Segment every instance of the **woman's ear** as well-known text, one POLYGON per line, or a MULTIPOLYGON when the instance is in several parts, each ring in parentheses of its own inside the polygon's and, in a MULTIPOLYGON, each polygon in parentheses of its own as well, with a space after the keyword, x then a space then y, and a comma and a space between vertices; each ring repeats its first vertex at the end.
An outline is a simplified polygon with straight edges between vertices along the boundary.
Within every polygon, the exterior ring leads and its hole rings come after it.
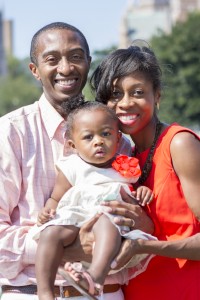
POLYGON ((155 105, 159 107, 161 96, 161 91, 159 90, 157 90, 155 94, 155 105))
POLYGON ((122 135, 121 131, 118 131, 118 137, 117 142, 119 143, 121 139, 122 135))

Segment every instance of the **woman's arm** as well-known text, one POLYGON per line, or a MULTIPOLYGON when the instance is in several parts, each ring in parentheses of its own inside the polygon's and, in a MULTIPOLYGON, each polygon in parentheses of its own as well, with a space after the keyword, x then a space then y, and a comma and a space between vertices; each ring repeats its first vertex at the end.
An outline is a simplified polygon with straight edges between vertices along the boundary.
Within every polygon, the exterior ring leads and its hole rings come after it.
MULTIPOLYGON (((172 141, 170 148, 173 166, 176 173, 179 178, 187 203, 197 220, 200 220, 200 141, 193 134, 186 132, 176 134, 172 141)), ((197 233, 196 235, 176 241, 148 241, 144 240, 132 241, 125 241, 118 256, 116 258, 113 266, 118 268, 128 262, 133 255, 143 253, 159 255, 174 258, 182 258, 192 260, 200 260, 200 233, 197 233)))
POLYGON ((192 134, 188 132, 182 132, 175 135, 171 143, 170 148, 173 166, 176 173, 179 178, 184 195, 186 199, 188 205, 196 218, 200 221, 200 140, 192 134))
POLYGON ((195 235, 181 240, 172 241, 168 241, 142 240, 143 239, 135 240, 125 240, 118 255, 112 263, 111 266, 112 269, 118 269, 126 265, 135 254, 145 254, 143 253, 157 255, 173 258, 182 258, 190 260, 200 260, 200 233, 195 235))

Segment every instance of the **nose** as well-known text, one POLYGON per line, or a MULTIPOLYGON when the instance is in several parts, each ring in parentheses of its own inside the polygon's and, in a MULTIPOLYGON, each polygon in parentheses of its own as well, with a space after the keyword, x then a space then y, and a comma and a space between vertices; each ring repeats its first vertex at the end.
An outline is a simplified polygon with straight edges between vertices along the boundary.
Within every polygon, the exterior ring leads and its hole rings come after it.
POLYGON ((95 146, 99 146, 104 144, 103 138, 100 136, 96 136, 94 140, 94 144, 95 146))
POLYGON ((65 75, 69 74, 74 68, 73 64, 71 64, 71 62, 66 59, 68 58, 63 58, 59 61, 57 69, 58 73, 61 73, 65 75))
POLYGON ((126 94, 124 94, 123 98, 117 103, 118 107, 121 107, 125 109, 125 108, 129 108, 129 107, 134 105, 134 101, 133 98, 126 94))

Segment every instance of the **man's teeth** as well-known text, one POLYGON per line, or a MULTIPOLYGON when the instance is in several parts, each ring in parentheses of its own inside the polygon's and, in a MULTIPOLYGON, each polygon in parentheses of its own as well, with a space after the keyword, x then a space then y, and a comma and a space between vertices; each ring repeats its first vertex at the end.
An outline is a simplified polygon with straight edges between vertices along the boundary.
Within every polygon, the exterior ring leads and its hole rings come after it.
POLYGON ((72 80, 68 80, 62 81, 64 80, 58 80, 57 83, 64 86, 67 85, 71 85, 72 84, 77 80, 73 79, 72 80))

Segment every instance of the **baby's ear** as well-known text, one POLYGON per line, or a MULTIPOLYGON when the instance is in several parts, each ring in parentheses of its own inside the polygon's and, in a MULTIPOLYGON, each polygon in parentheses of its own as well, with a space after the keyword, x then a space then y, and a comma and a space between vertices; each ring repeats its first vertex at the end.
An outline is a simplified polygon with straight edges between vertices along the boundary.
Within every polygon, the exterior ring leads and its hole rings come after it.
POLYGON ((73 141, 69 139, 67 140, 66 138, 64 142, 64 147, 63 154, 64 156, 68 156, 68 155, 77 153, 75 145, 73 141))

